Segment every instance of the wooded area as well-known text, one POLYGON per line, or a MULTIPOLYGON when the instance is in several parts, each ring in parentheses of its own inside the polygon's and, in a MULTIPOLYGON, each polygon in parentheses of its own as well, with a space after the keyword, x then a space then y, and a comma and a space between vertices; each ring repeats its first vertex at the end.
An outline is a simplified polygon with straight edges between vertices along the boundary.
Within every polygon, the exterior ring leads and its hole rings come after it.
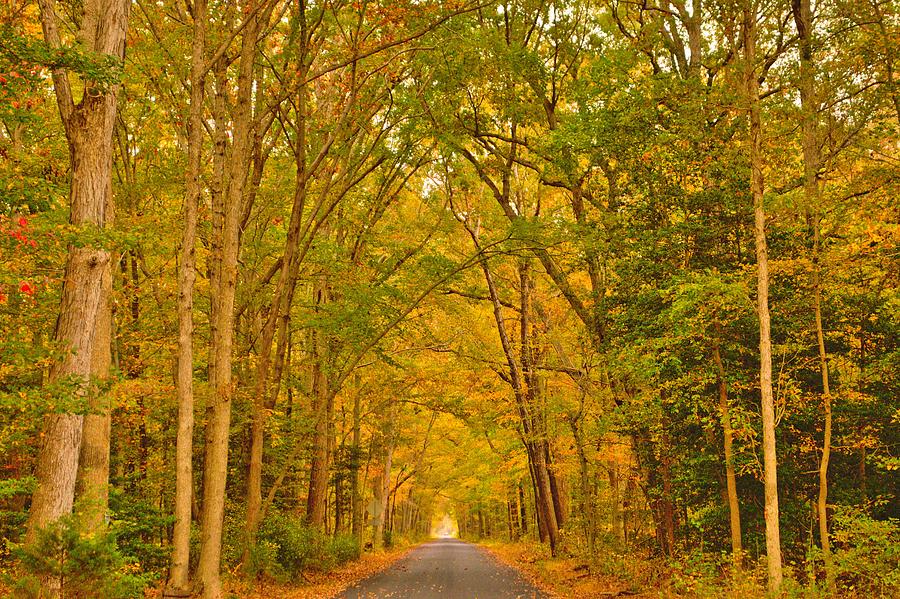
POLYGON ((900 201, 900 11, 895 0, 238 0, 7 0, 0 8, 0 532, 6 588, 23 596, 143 596, 144 587, 164 589, 163 596, 220 598, 231 579, 302 581, 304 570, 328 568, 402 539, 413 541, 451 523, 463 539, 535 540, 552 554, 668 596, 742 596, 887 597, 900 594, 900 201))

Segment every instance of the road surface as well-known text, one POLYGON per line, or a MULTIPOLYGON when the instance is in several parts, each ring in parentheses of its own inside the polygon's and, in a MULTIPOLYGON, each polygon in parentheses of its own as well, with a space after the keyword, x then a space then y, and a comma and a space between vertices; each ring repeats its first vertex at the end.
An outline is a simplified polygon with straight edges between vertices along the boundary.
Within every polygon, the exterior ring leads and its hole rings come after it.
POLYGON ((419 546, 386 570, 358 583, 340 595, 340 599, 523 599, 545 599, 545 595, 525 580, 513 569, 493 560, 475 546, 455 539, 438 539, 419 546))

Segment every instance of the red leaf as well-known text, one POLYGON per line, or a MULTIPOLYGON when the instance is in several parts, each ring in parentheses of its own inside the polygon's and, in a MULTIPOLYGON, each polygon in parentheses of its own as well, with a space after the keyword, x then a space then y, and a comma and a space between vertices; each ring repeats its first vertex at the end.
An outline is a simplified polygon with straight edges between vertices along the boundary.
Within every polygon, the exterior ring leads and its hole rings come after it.
POLYGON ((21 281, 19 287, 19 291, 28 295, 31 296, 34 294, 35 289, 30 283, 26 281, 21 281))

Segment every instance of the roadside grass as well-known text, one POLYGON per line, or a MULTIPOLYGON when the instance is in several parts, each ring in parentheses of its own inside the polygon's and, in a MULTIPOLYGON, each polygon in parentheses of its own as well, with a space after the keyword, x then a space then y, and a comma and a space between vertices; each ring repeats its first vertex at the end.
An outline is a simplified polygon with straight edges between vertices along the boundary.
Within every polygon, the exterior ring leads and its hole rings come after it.
POLYGON ((642 598, 656 595, 639 593, 625 577, 600 573, 584 560, 573 557, 562 557, 552 558, 547 547, 538 543, 526 542, 505 543, 493 541, 483 541, 480 545, 490 555, 499 561, 521 572, 526 579, 554 599, 596 599, 623 596, 642 598))
POLYGON ((735 581, 702 576, 692 569, 674 567, 658 560, 646 559, 604 551, 589 559, 571 556, 551 557, 548 548, 544 545, 532 542, 507 543, 484 540, 480 546, 499 561, 516 569, 537 587, 555 599, 602 599, 624 597, 639 599, 711 598, 748 599, 766 596, 756 577, 748 574, 735 581))

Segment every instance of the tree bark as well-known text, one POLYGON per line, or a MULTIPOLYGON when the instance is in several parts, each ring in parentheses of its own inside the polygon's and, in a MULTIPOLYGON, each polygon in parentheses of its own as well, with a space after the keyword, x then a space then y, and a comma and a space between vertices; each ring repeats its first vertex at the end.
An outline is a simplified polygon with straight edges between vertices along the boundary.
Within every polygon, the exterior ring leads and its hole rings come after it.
MULTIPOLYGON (((111 363, 111 340, 112 322, 111 303, 112 283, 111 260, 103 266, 100 304, 97 317, 91 368, 93 384, 89 392, 88 413, 84 418, 83 438, 80 452, 76 490, 79 504, 79 519, 85 531, 91 533, 100 533, 105 527, 108 510, 111 410, 109 394, 102 387, 109 378, 111 363)), ((107 209, 107 223, 111 222, 114 209, 110 195, 110 204, 107 209)))
MULTIPOLYGON (((295 145, 296 167, 296 179, 291 213, 280 272, 272 300, 267 312, 260 340, 251 429, 250 462, 247 485, 246 546, 242 561, 247 561, 249 549, 256 541, 262 502, 262 472, 266 422, 269 414, 276 404, 284 360, 288 344, 290 311, 298 277, 301 258, 298 254, 301 237, 301 228, 307 192, 307 143, 306 139, 307 89, 304 83, 299 91, 297 101, 297 139, 295 145), (273 365, 272 346, 277 334, 277 344, 273 365)), ((304 81, 307 76, 309 64, 306 55, 306 44, 308 37, 305 14, 305 4, 301 2, 299 8, 300 30, 300 70, 297 77, 304 81)))
MULTIPOLYGON (((523 259, 519 264, 520 310, 520 333, 522 374, 520 380, 523 407, 520 411, 525 423, 526 442, 531 445, 530 454, 533 460, 536 485, 541 518, 551 549, 551 554, 555 555, 558 542, 559 520, 564 514, 555 480, 550 470, 550 456, 540 383, 534 365, 535 358, 534 351, 535 346, 530 316, 533 307, 531 297, 531 281, 528 261, 523 259)), ((483 263, 492 298, 498 298, 495 308, 495 320, 500 313, 499 298, 494 283, 486 264, 483 263)))
POLYGON ((220 253, 209 258, 217 263, 217 286, 210 291, 216 296, 215 334, 211 339, 211 351, 213 362, 212 394, 208 403, 201 523, 200 554, 197 569, 197 578, 206 599, 219 599, 222 595, 220 576, 221 547, 228 460, 228 445, 231 415, 233 323, 240 233, 239 225, 250 156, 251 102, 253 87, 253 70, 260 22, 258 16, 251 18, 244 30, 238 72, 237 95, 232 122, 233 140, 226 192, 223 198, 223 216, 221 229, 212 233, 221 240, 215 245, 220 253))
POLYGON ((582 521, 582 525, 589 551, 592 555, 595 549, 597 528, 596 523, 596 511, 594 507, 594 499, 590 483, 590 475, 589 462, 585 450, 585 446, 581 427, 579 423, 583 413, 583 403, 584 395, 582 395, 582 408, 578 415, 570 415, 569 422, 573 436, 579 467, 579 505, 582 521))
POLYGON ((321 529, 325 526, 325 499, 328 489, 329 455, 328 446, 330 430, 330 424, 333 407, 333 396, 330 391, 327 377, 324 371, 324 364, 323 347, 319 345, 316 334, 312 343, 316 344, 313 389, 313 407, 315 422, 312 443, 313 449, 307 498, 307 508, 306 519, 311 526, 321 529))
POLYGON ((207 0, 195 0, 193 6, 193 35, 190 84, 191 83, 188 130, 186 186, 183 204, 183 221, 178 278, 178 315, 179 329, 176 372, 176 394, 178 407, 176 441, 174 524, 172 543, 171 565, 165 596, 183 596, 190 591, 190 532, 192 517, 193 487, 193 440, 194 418, 193 373, 193 298, 196 273, 195 252, 198 209, 201 193, 201 162, 203 131, 203 106, 205 94, 205 53, 207 18, 207 0))
POLYGON ((363 516, 362 486, 360 478, 361 436, 361 393, 357 392, 354 396, 353 410, 352 449, 353 453, 351 457, 352 463, 351 486, 351 511, 352 517, 351 530, 354 537, 362 542, 363 516))
POLYGON ((822 322, 819 206, 821 199, 818 172, 821 166, 821 160, 818 141, 818 103, 815 87, 815 69, 813 51, 813 18, 810 0, 793 0, 792 5, 794 20, 800 40, 800 59, 799 86, 802 112, 801 140, 803 152, 804 172, 804 189, 807 217, 811 224, 813 241, 812 256, 812 274, 813 298, 818 355, 823 389, 824 432, 822 451, 818 474, 819 484, 817 502, 817 512, 821 546, 825 568, 826 582, 832 593, 836 591, 832 562, 828 529, 827 500, 828 488, 828 470, 830 458, 832 430, 832 399, 829 382, 829 369, 822 322))
MULTIPOLYGON (((563 489, 562 488, 563 484, 556 475, 552 459, 549 442, 545 439, 542 444, 547 466, 547 472, 556 524, 558 529, 564 528, 567 517, 566 503, 563 489)), ((546 425, 544 425, 544 434, 546 437, 546 425)))
POLYGON ((719 401, 719 408, 723 431, 726 478, 727 502, 729 510, 729 519, 733 561, 734 567, 740 569, 743 557, 742 540, 739 501, 737 493, 733 454, 733 437, 727 387, 723 362, 718 345, 713 347, 713 356, 717 369, 717 381, 719 401))
POLYGON ((774 400, 772 382, 772 365, 771 328, 769 308, 769 283, 766 232, 766 215, 764 205, 764 185, 761 150, 762 136, 759 84, 755 68, 756 58, 756 26, 757 12, 755 0, 745 0, 743 10, 743 45, 746 93, 750 120, 750 155, 751 179, 750 184, 754 207, 755 239, 757 266, 757 290, 759 329, 761 406, 763 436, 765 507, 765 523, 769 590, 774 594, 780 592, 783 577, 782 568, 777 480, 777 463, 774 400))
POLYGON ((388 503, 390 492, 390 480, 394 447, 395 436, 393 419, 389 417, 387 436, 385 450, 384 472, 381 481, 378 482, 380 492, 378 498, 380 502, 380 512, 376 519, 374 528, 373 545, 374 548, 379 548, 383 546, 384 529, 387 516, 388 503))

